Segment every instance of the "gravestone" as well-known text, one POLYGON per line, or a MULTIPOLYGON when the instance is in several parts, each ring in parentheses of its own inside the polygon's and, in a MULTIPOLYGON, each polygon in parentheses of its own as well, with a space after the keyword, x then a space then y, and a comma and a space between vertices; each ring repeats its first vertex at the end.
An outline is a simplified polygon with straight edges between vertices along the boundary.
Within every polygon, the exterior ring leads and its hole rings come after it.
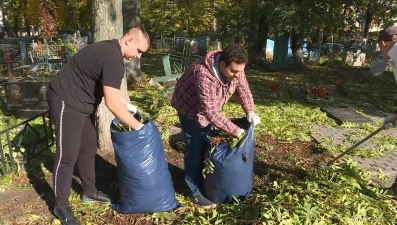
POLYGON ((355 67, 361 67, 363 66, 365 62, 366 54, 364 53, 359 53, 357 56, 356 60, 353 65, 355 67))
POLYGON ((88 38, 87 36, 85 37, 81 37, 81 38, 77 40, 77 44, 78 50, 79 50, 85 47, 85 45, 86 47, 88 42, 88 38))
POLYGON ((203 35, 199 36, 196 39, 197 46, 198 50, 198 55, 203 56, 205 56, 207 52, 207 36, 203 35))
POLYGON ((61 46, 61 50, 59 51, 58 52, 58 56, 62 57, 61 58, 62 65, 63 65, 68 61, 67 56, 67 52, 65 46, 61 46))
POLYGON ((309 59, 311 62, 315 62, 319 63, 320 59, 320 50, 317 46, 313 46, 309 51, 309 59))
POLYGON ((370 123, 370 124, 374 123, 374 121, 364 116, 349 108, 329 107, 323 107, 325 108, 320 108, 320 110, 326 113, 328 117, 329 117, 335 120, 339 125, 345 122, 360 124, 370 123))
POLYGON ((371 54, 371 61, 369 73, 373 76, 382 76, 384 73, 388 61, 384 55, 379 51, 378 51, 371 54))
POLYGON ((284 30, 283 30, 276 32, 274 43, 273 65, 276 68, 284 68, 287 66, 288 62, 288 47, 290 35, 289 35, 288 31, 284 30))
POLYGON ((21 57, 23 60, 27 58, 27 48, 26 50, 27 44, 27 39, 23 38, 21 38, 19 39, 19 43, 20 53, 21 57))
POLYGON ((347 51, 347 55, 345 60, 345 64, 349 65, 353 64, 354 60, 353 53, 354 55, 353 51, 347 51))
POLYGON ((387 115, 388 117, 388 113, 386 113, 375 108, 376 107, 368 106, 364 106, 364 105, 359 107, 362 111, 364 113, 367 115, 371 116, 374 120, 379 121, 383 121, 383 120, 387 115))
POLYGON ((19 60, 21 57, 20 47, 20 43, 19 43, 18 39, 14 38, 6 38, 4 39, 3 40, 3 47, 5 51, 7 50, 11 52, 10 59, 13 60, 19 60))
POLYGON ((91 31, 89 31, 87 35, 87 44, 89 44, 93 43, 93 35, 91 31))
POLYGON ((7 105, 7 110, 28 111, 46 111, 48 108, 46 97, 47 89, 50 82, 6 82, 4 85, 5 89, 5 93, 7 105))

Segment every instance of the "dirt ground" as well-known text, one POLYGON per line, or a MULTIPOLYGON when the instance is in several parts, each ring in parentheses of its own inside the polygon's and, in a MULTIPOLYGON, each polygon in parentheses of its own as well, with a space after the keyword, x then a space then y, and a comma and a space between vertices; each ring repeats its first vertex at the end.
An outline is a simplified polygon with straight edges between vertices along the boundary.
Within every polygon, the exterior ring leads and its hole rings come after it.
MULTIPOLYGON (((28 167, 26 172, 12 183, 6 191, 0 194, 0 224, 50 224, 54 217, 50 209, 53 207, 52 194, 52 172, 45 175, 36 172, 35 175, 28 167), (46 221, 38 223, 31 221, 39 221, 46 221), (27 217, 23 215, 31 215, 27 217)), ((280 142, 269 136, 265 135, 256 137, 256 143, 262 143, 255 145, 254 182, 254 189, 265 185, 281 173, 300 179, 304 178, 307 171, 296 167, 296 162, 303 162, 303 168, 312 168, 320 162, 326 161, 330 156, 317 148, 315 144, 311 142, 302 142, 284 143, 280 142)), ((165 143, 166 155, 176 192, 185 195, 187 194, 187 188, 184 181, 183 170, 183 141, 179 138, 171 138, 169 142, 165 143)), ((118 191, 113 184, 117 183, 117 176, 115 159, 113 154, 109 154, 103 157, 97 156, 96 163, 97 171, 97 187, 112 198, 117 198, 118 191)), ((142 215, 125 215, 115 214, 112 210, 108 209, 100 218, 86 217, 82 215, 82 222, 89 220, 91 223, 104 224, 151 224, 149 222, 142 220, 142 215)), ((77 179, 73 183, 73 190, 76 192, 82 191, 77 179)), ((52 171, 52 158, 49 158, 44 164, 49 171, 52 171)))

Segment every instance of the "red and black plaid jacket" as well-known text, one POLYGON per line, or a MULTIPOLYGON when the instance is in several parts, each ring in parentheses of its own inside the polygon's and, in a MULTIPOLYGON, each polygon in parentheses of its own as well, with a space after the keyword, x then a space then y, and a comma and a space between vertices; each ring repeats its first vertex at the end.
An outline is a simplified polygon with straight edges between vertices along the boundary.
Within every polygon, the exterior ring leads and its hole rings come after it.
POLYGON ((221 51, 214 51, 207 54, 205 58, 200 59, 193 63, 184 73, 178 81, 175 88, 171 104, 179 113, 197 122, 203 127, 211 123, 215 126, 227 132, 237 136, 241 128, 240 128, 233 123, 222 113, 222 109, 232 95, 236 92, 238 98, 246 114, 254 111, 254 101, 244 72, 227 84, 222 83, 215 75, 214 70, 214 58, 221 51))

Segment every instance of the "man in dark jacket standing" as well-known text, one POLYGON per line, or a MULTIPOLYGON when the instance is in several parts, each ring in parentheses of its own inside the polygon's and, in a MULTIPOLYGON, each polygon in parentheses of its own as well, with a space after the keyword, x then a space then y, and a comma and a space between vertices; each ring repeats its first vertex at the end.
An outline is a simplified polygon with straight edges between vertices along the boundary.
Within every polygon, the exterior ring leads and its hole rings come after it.
POLYGON ((56 139, 56 151, 53 175, 53 186, 55 198, 55 204, 54 213, 63 224, 80 224, 74 216, 70 208, 68 199, 70 193, 74 166, 77 165, 84 192, 81 199, 86 203, 99 202, 110 202, 109 197, 96 189, 95 181, 95 158, 97 146, 97 136, 94 123, 94 115, 98 106, 104 97, 105 103, 111 112, 125 124, 136 130, 140 129, 143 125, 132 116, 128 109, 132 106, 121 97, 120 86, 125 72, 124 59, 140 58, 142 54, 149 48, 149 37, 143 27, 130 29, 124 36, 119 39, 102 41, 91 44, 83 48, 63 66, 56 77, 52 79, 47 94, 50 116, 55 123, 56 139))
POLYGON ((233 44, 220 51, 214 51, 207 54, 205 58, 197 60, 191 67, 187 69, 178 81, 172 99, 172 106, 177 110, 182 130, 184 133, 186 146, 184 156, 185 180, 195 203, 205 208, 210 208, 214 206, 212 202, 202 195, 200 191, 202 180, 201 172, 204 153, 202 142, 202 134, 210 123, 236 137, 242 136, 245 131, 233 123, 222 113, 222 109, 232 95, 236 93, 249 122, 256 124, 260 123, 260 118, 254 113, 254 101, 244 72, 245 66, 248 61, 248 56, 243 46, 237 44, 233 44))

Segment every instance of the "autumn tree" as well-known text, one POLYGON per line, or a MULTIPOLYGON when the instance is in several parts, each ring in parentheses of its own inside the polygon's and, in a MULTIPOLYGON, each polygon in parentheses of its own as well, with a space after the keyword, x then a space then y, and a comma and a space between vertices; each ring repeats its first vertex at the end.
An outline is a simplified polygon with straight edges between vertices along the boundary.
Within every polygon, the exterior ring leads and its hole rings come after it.
POLYGON ((55 2, 53 2, 49 0, 42 0, 42 1, 39 6, 40 14, 40 28, 42 33, 44 37, 48 40, 55 36, 56 35, 57 23, 56 19, 57 15, 56 7, 54 3, 55 2))

